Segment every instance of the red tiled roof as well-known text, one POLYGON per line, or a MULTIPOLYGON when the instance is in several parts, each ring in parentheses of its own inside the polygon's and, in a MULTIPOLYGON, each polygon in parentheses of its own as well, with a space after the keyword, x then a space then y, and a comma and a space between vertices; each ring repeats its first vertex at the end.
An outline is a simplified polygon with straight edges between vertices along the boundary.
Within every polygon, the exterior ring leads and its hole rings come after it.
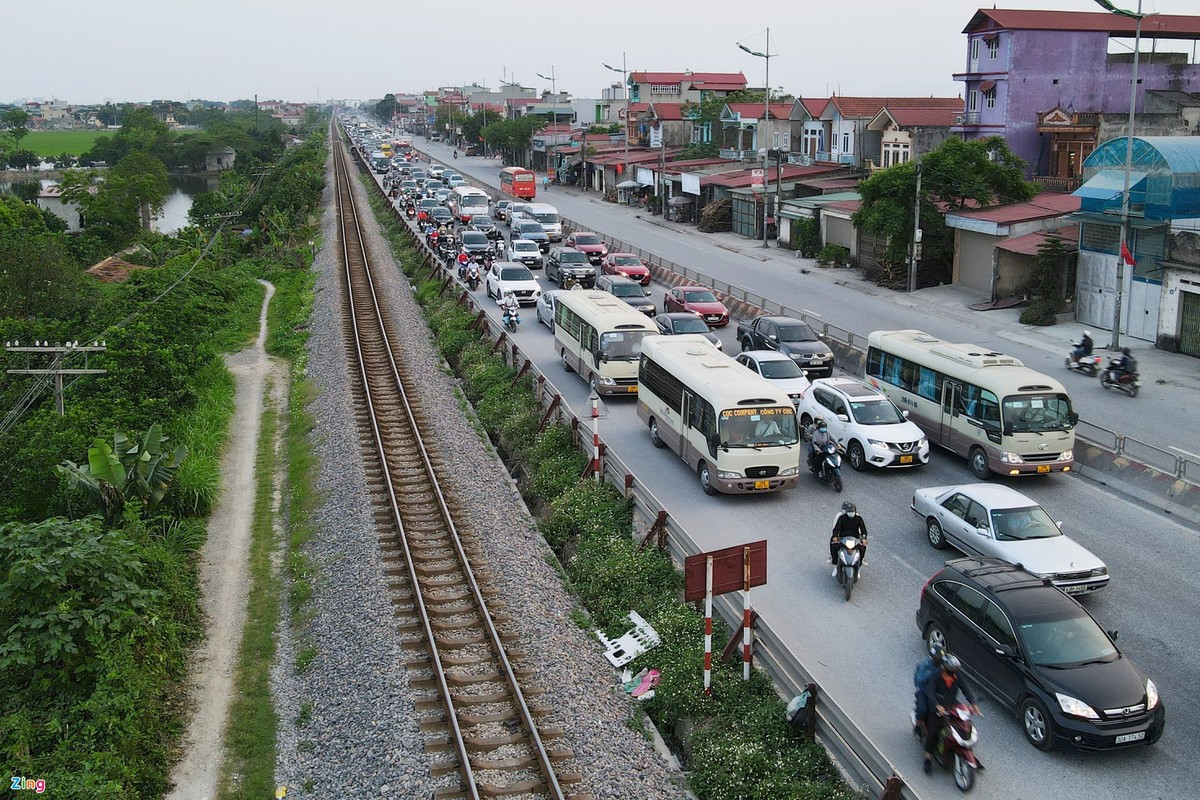
POLYGON ((828 98, 822 99, 809 99, 805 98, 800 100, 808 113, 813 117, 819 117, 828 103, 828 98))
POLYGON ((679 84, 686 81, 690 82, 739 84, 737 88, 745 88, 747 82, 743 72, 731 73, 671 72, 658 72, 634 71, 629 73, 631 80, 640 84, 679 84))
MULTIPOLYGON (((714 185, 729 188, 746 188, 752 185, 751 169, 739 169, 733 171, 704 176, 700 179, 701 186, 714 185)), ((833 171, 841 167, 833 165, 827 166, 809 166, 785 164, 782 168, 782 180, 786 182, 795 181, 806 176, 816 175, 833 171)), ((769 176, 773 182, 776 175, 775 169, 769 169, 769 176)))
POLYGON ((899 97, 845 97, 833 96, 829 101, 822 113, 831 105, 837 108, 844 118, 871 118, 886 106, 890 110, 898 108, 952 108, 962 114, 963 102, 962 98, 912 97, 907 98, 899 97))
POLYGON ((919 127, 949 127, 957 124, 957 117, 963 113, 963 108, 961 100, 956 108, 893 108, 889 106, 885 108, 895 122, 902 127, 914 126, 919 127))
POLYGON ((826 192, 830 190, 853 190, 857 188, 859 180, 855 178, 833 178, 829 179, 824 179, 800 181, 803 185, 826 192))
POLYGON ((662 120, 677 121, 684 119, 682 113, 683 103, 666 103, 652 102, 651 106, 656 119, 662 120))
MULTIPOLYGON (((738 114, 744 119, 762 119, 764 103, 732 103, 726 105, 730 110, 738 114)), ((787 119, 794 103, 770 103, 770 119, 787 119)))
POLYGON ((646 112, 649 108, 651 103, 645 102, 636 102, 628 104, 627 111, 628 114, 646 112))
POLYGON ((839 201, 823 204, 822 211, 837 211, 851 214, 859 210, 862 205, 862 200, 850 200, 846 201, 839 201))
POLYGON ((1006 239, 996 243, 995 248, 1024 255, 1036 256, 1039 248, 1043 242, 1055 235, 1062 239, 1067 252, 1077 251, 1080 225, 1073 225, 1060 228, 1057 232, 1039 231, 1023 236, 1006 239))
MULTIPOLYGON (((971 33, 995 27, 1012 30, 1044 30, 1100 32, 1116 35, 1132 35, 1135 31, 1136 21, 1132 18, 1104 12, 1080 12, 1043 10, 979 9, 962 32, 971 33)), ((1144 33, 1149 29, 1156 38, 1189 38, 1200 34, 1200 16, 1155 14, 1152 21, 1143 25, 1144 33)))
POLYGON ((1080 198, 1068 193, 1044 192, 1027 202, 1010 204, 979 209, 958 211, 952 212, 957 216, 1003 224, 1056 217, 1075 212, 1080 209, 1080 198))
POLYGON ((670 162, 666 165, 668 173, 681 173, 682 171, 719 164, 728 164, 732 165, 736 163, 727 159, 715 158, 697 158, 670 162))

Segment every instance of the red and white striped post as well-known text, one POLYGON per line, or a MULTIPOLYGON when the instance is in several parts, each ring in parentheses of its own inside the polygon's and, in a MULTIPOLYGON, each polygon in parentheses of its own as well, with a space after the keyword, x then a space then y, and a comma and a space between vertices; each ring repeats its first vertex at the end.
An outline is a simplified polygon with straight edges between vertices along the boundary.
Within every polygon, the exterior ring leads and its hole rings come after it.
POLYGON ((743 554, 744 561, 743 570, 743 579, 744 583, 743 590, 744 601, 743 618, 743 675, 744 681, 749 681, 750 677, 751 653, 751 623, 750 588, 750 547, 743 547, 743 554))
POLYGON ((704 678, 704 696, 711 696, 712 643, 712 610, 713 588, 713 558, 710 554, 706 559, 705 623, 704 678))
POLYGON ((593 424, 593 458, 592 467, 596 481, 600 482, 602 479, 600 448, 600 439, 598 430, 599 418, 599 397, 597 393, 593 392, 590 397, 591 405, 591 413, 593 424))

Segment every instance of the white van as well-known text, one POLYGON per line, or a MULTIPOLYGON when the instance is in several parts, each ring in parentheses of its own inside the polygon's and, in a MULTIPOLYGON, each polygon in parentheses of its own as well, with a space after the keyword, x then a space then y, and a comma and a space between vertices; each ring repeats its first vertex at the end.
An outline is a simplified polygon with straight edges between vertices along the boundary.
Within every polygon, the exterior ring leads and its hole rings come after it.
POLYGON ((562 223, 557 209, 552 205, 544 203, 533 203, 528 205, 527 215, 541 224, 551 242, 561 242, 563 238, 562 223))

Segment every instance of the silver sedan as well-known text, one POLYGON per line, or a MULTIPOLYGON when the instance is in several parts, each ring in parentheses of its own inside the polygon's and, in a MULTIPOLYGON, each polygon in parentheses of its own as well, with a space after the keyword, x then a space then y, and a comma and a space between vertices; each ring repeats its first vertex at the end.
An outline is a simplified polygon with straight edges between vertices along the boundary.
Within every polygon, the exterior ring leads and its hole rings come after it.
POLYGON ((914 494, 911 508, 924 522, 929 543, 939 550, 951 545, 968 555, 993 557, 1011 564, 1019 564, 1027 571, 1048 579, 1068 594, 1081 594, 1098 590, 1108 584, 1109 576, 1105 563, 1084 547, 1063 534, 1059 525, 1033 500, 1007 486, 983 483, 918 489, 914 494))
POLYGON ((564 290, 551 290, 543 293, 538 299, 536 306, 536 313, 538 322, 545 325, 553 331, 557 295, 564 290))

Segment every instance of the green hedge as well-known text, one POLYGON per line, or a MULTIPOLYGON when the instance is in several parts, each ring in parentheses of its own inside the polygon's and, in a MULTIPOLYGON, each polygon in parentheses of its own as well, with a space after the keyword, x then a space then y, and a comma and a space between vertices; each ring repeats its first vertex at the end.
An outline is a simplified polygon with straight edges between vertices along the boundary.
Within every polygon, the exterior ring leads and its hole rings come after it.
MULTIPOLYGON (((642 705, 683 758, 692 788, 703 800, 757 800, 762 797, 839 799, 858 796, 845 785, 819 745, 797 736, 785 722, 784 707, 768 678, 755 669, 750 682, 742 682, 740 663, 714 665, 712 698, 702 693, 703 617, 682 601, 682 577, 666 554, 652 547, 642 549, 631 535, 632 507, 611 485, 579 479, 586 462, 565 425, 552 425, 536 434, 541 415, 527 378, 516 383, 523 391, 512 390, 515 371, 498 356, 490 355, 491 343, 469 328, 473 316, 440 293, 440 283, 418 268, 421 260, 383 204, 373 201, 377 215, 423 305, 434 336, 499 450, 527 476, 520 486, 527 502, 536 514, 542 534, 558 556, 582 606, 587 608, 594 624, 614 635, 625 632, 629 610, 636 610, 653 625, 663 643, 630 664, 633 671, 652 666, 663 673, 654 697, 642 705)), ((716 619, 714 640, 720 647, 727 633, 716 619)))

